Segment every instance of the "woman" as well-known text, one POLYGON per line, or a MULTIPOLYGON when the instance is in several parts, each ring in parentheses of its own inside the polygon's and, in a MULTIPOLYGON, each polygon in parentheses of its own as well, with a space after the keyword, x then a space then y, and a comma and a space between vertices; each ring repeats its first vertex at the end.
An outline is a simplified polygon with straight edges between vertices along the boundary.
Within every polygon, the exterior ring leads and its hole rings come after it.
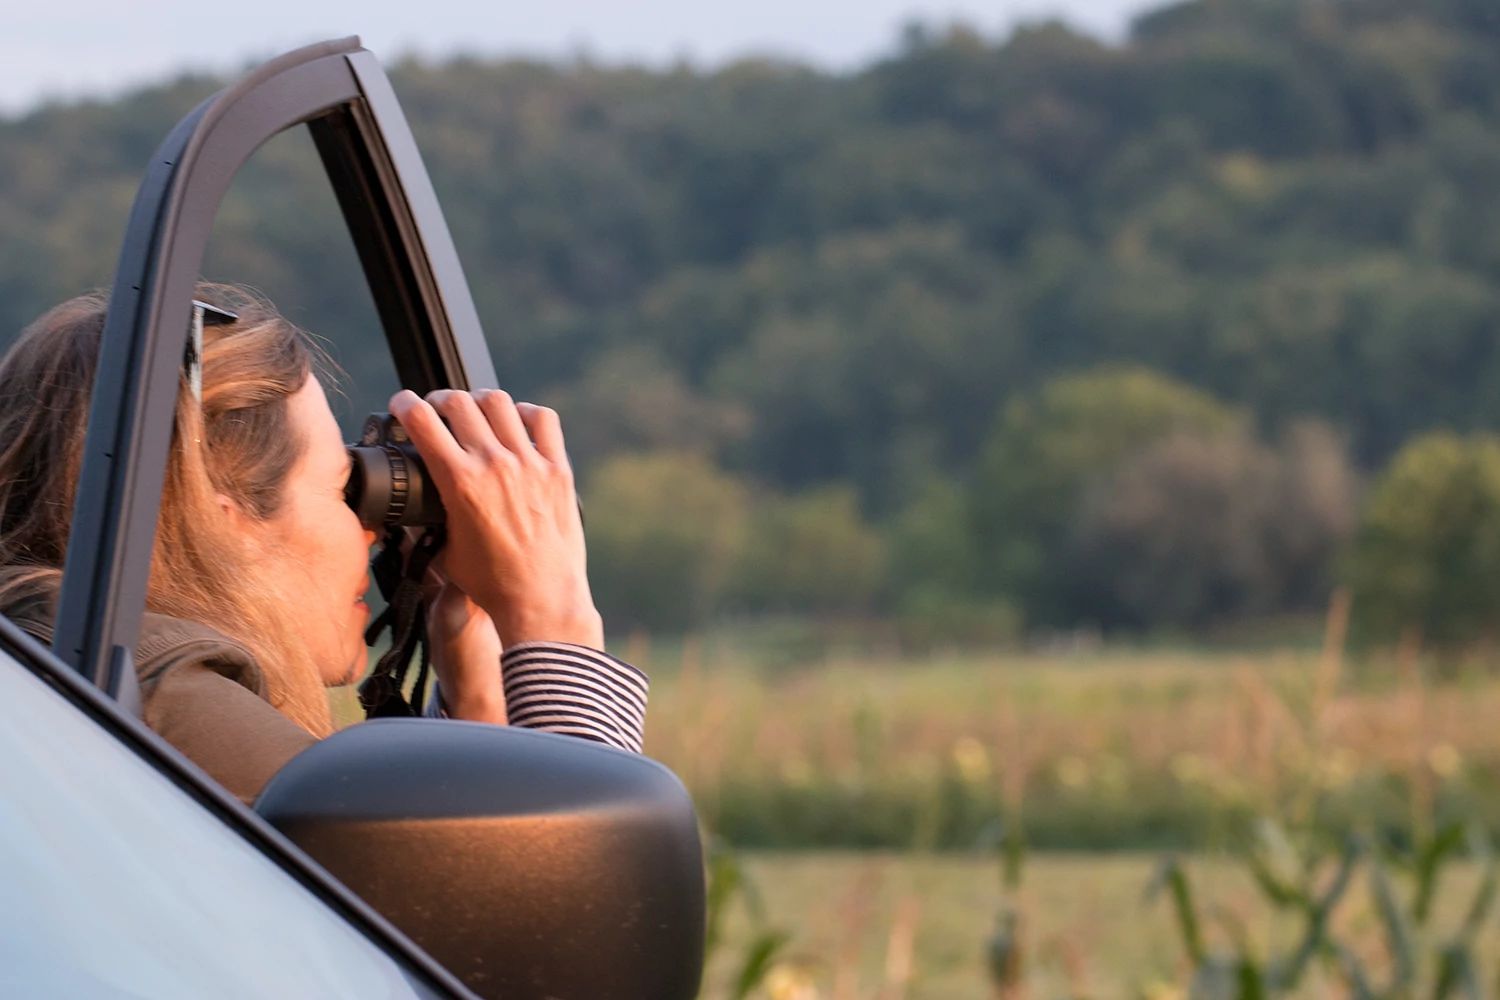
MULTIPOLYGON (((195 296, 238 314, 236 322, 204 328, 201 400, 181 382, 137 659, 145 722, 246 802, 287 759, 333 729, 324 688, 352 682, 364 671, 369 549, 376 539, 343 501, 350 460, 315 370, 323 357, 307 335, 279 316, 268 302, 237 286, 204 284, 195 296)), ((557 415, 496 392, 444 391, 420 398, 404 390, 389 402, 425 461, 448 510, 448 541, 435 566, 437 588, 428 616, 434 664, 446 714, 457 719, 533 726, 639 750, 647 684, 641 672, 601 652, 604 632, 586 580, 584 539, 557 415)), ((107 301, 96 293, 64 302, 31 325, 0 364, 0 611, 49 643, 107 301)))

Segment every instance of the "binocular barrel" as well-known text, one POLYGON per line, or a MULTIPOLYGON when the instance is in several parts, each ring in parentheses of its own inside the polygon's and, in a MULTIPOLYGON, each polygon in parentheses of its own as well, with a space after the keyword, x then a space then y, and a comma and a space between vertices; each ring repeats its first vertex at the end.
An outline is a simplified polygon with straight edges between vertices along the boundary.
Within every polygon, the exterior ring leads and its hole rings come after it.
POLYGON ((424 463, 400 423, 387 412, 367 416, 359 442, 348 445, 353 460, 350 477, 345 487, 345 499, 365 527, 376 530, 397 526, 423 527, 445 523, 445 512, 436 487, 431 481, 424 463))

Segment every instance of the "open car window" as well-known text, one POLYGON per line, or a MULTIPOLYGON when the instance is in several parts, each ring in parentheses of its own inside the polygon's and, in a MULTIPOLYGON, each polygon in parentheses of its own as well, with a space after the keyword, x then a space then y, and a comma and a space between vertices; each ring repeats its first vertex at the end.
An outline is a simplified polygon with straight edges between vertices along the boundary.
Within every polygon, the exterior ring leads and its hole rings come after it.
POLYGON ((346 440, 357 440, 367 413, 386 410, 389 397, 402 386, 382 331, 381 319, 348 228, 313 139, 306 128, 290 128, 263 143, 236 174, 215 217, 202 268, 203 277, 247 286, 265 295, 286 318, 311 334, 328 355, 334 370, 319 372, 346 440))
POLYGON ((420 393, 443 387, 467 388, 496 385, 494 368, 455 249, 413 138, 389 82, 373 57, 352 38, 305 47, 270 61, 184 117, 156 150, 134 202, 109 300, 57 613, 54 647, 59 657, 128 706, 137 703, 131 660, 145 595, 180 373, 192 316, 192 295, 222 199, 239 169, 260 146, 287 129, 306 124, 354 242, 402 384, 420 393))

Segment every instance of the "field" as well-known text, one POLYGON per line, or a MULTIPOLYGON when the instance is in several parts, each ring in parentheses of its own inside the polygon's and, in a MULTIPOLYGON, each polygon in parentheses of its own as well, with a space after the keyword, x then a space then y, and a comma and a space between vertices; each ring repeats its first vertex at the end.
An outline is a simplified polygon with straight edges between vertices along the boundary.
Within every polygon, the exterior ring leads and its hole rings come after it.
MULTIPOLYGON (((693 789, 708 829, 734 846, 761 899, 761 917, 748 920, 742 900, 711 963, 706 997, 734 997, 731 986, 756 936, 780 930, 789 937, 755 995, 791 1000, 990 997, 985 951, 1004 904, 1020 913, 1018 997, 1183 997, 1192 972, 1169 898, 1146 899, 1146 888, 1167 852, 1183 851, 1208 952, 1228 952, 1240 937, 1261 958, 1288 952, 1302 928, 1298 914, 1274 910, 1242 862, 1256 823, 1273 822, 1312 860, 1296 875, 1319 892, 1329 884, 1339 843, 1358 834, 1389 867, 1402 907, 1417 891, 1399 859, 1450 819, 1497 829, 1500 684, 1483 659, 1449 663, 1404 651, 1349 660, 1312 642, 1269 649, 1111 648, 903 657, 872 649, 819 653, 761 648, 722 638, 654 648, 638 638, 626 654, 651 666, 654 682, 647 751, 671 765, 693 789), (1019 890, 1003 890, 998 845, 1007 829, 1030 845, 1019 890)), ((1378 980, 1393 973, 1388 930, 1373 901, 1374 861, 1361 862, 1331 925, 1378 980)), ((1433 975, 1432 956, 1472 903, 1480 875, 1460 849, 1442 871, 1425 939, 1414 933, 1418 979, 1433 975)), ((1320 961, 1302 981, 1296 997, 1346 996, 1320 961)), ((1490 990, 1500 969, 1490 913, 1481 963, 1490 990)))
MULTIPOLYGON (((777 1000, 963 1000, 993 996, 986 977, 985 952, 1002 895, 998 866, 988 859, 959 855, 904 855, 885 852, 797 852, 754 854, 745 861, 762 892, 769 918, 792 935, 783 964, 772 972, 764 995, 777 1000)), ((1148 854, 1124 852, 1092 854, 1048 853, 1030 859, 1020 894, 1025 956, 1022 995, 1035 998, 1186 998, 1183 949, 1166 900, 1144 898, 1159 858, 1148 854)), ((1242 870, 1224 859, 1199 858, 1188 863, 1197 891, 1244 920, 1260 944, 1286 946, 1291 936, 1288 921, 1275 919, 1242 870)), ((746 924, 741 919, 711 965, 705 999, 726 998, 746 940, 746 924)), ((1444 881, 1436 921, 1449 926, 1472 889, 1476 873, 1466 866, 1444 881)), ((1339 927, 1359 935, 1375 922, 1367 894, 1358 889, 1338 915, 1339 927)), ((1327 979, 1313 974, 1298 997, 1342 996, 1327 979)), ((1492 988, 1499 955, 1492 939, 1486 956, 1492 988)), ((1211 944, 1223 946, 1222 935, 1210 935, 1211 944)))
POLYGON ((741 848, 862 847, 896 849, 970 849, 985 842, 1003 816, 1024 824, 1027 843, 1043 849, 1201 849, 1227 846, 1256 814, 1318 824, 1331 832, 1370 826, 1399 832, 1418 814, 1479 811, 1492 827, 1500 826, 1500 746, 1493 723, 1500 715, 1500 682, 1483 660, 1454 664, 1394 653, 1347 663, 1314 647, 1248 651, 1124 649, 899 658, 875 651, 782 661, 749 658, 731 641, 653 648, 639 641, 625 652, 654 673, 646 751, 674 768, 692 789, 708 826, 741 848))

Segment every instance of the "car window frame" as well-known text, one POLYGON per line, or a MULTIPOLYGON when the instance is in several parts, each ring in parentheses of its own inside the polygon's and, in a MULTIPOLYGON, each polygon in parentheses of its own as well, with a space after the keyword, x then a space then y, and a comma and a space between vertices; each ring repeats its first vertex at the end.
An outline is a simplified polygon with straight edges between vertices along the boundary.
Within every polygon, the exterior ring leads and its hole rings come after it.
POLYGON ((490 388, 499 381, 452 238, 403 112, 379 62, 352 37, 305 47, 272 60, 195 108, 170 132, 151 159, 129 217, 107 311, 52 646, 59 657, 132 711, 140 708, 132 661, 145 598, 184 348, 191 324, 193 295, 219 205, 239 169, 264 142, 299 124, 308 126, 357 250, 401 383, 422 395, 438 388, 490 388))

